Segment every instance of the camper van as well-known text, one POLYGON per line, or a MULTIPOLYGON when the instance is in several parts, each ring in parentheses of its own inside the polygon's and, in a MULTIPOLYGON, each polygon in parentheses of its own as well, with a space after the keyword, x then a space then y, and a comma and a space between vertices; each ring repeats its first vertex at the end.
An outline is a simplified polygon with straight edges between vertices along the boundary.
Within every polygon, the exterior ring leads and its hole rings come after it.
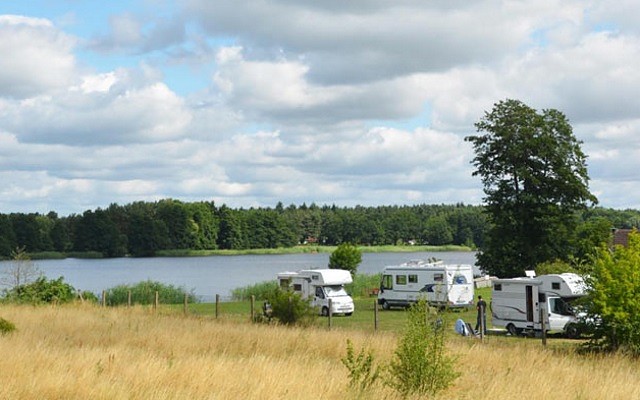
POLYGON ((430 304, 435 306, 456 308, 463 307, 469 307, 473 305, 474 297, 473 271, 471 265, 445 265, 440 262, 413 261, 399 265, 385 267, 383 271, 378 296, 378 302, 386 311, 392 307, 406 307, 423 298, 430 304))
POLYGON ((493 280, 492 299, 490 306, 493 325, 497 327, 505 327, 510 334, 518 335, 526 331, 532 332, 541 331, 544 323, 545 331, 552 333, 562 332, 568 337, 573 338, 579 336, 579 321, 572 303, 585 295, 586 287, 583 278, 573 273, 543 275, 536 277, 532 274, 528 277, 493 280))
POLYGON ((352 282, 352 278, 350 272, 346 270, 336 269, 310 269, 293 272, 282 272, 277 274, 278 285, 282 288, 300 294, 302 298, 309 299, 312 305, 318 309, 320 314, 328 317, 330 310, 332 314, 343 314, 346 316, 351 316, 355 309, 353 300, 346 291, 344 285, 352 282))

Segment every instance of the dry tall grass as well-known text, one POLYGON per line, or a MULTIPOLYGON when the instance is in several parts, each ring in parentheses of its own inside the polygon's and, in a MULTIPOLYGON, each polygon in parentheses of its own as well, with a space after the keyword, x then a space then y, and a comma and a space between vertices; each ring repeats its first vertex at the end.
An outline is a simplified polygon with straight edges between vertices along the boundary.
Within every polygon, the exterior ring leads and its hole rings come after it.
MULTIPOLYGON (((363 345, 373 350, 377 360, 387 362, 394 352, 396 337, 389 333, 369 334, 357 331, 315 329, 304 330, 177 315, 155 315, 148 309, 107 309, 89 306, 47 307, 0 306, 0 316, 16 324, 18 331, 0 337, 0 398, 7 399, 344 399, 359 398, 357 393, 348 390, 347 371, 339 359, 345 355, 346 339, 351 339, 357 352, 363 345)), ((463 374, 441 398, 470 399, 502 399, 524 397, 575 399, 640 399, 640 371, 633 361, 620 357, 588 358, 542 349, 539 342, 488 338, 486 342, 456 337, 451 340, 451 350, 459 356, 458 369, 463 374)), ((360 398, 400 398, 390 389, 380 386, 360 398)))

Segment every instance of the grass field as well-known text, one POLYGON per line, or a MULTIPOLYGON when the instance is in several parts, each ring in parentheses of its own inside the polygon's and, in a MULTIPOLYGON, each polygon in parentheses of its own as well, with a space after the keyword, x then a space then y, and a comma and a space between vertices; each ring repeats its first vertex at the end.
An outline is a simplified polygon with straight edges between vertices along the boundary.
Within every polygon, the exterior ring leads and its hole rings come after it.
MULTIPOLYGON (((373 351, 376 361, 384 364, 392 358, 398 336, 406 314, 400 310, 380 312, 382 328, 374 334, 366 304, 374 304, 372 299, 361 299, 354 317, 334 317, 334 327, 330 330, 325 326, 326 318, 318 318, 318 327, 305 329, 250 323, 247 303, 222 303, 218 319, 214 318, 211 304, 193 305, 185 317, 180 307, 163 306, 156 312, 147 307, 102 308, 94 305, 44 306, 39 307, 0 305, 0 316, 14 323, 18 330, 0 337, 0 399, 211 399, 400 399, 399 395, 382 385, 362 394, 349 389, 347 371, 340 360, 345 355, 347 338, 352 341, 356 350, 365 347, 373 351)), ((577 342, 554 339, 543 349, 539 340, 489 335, 482 343, 479 339, 461 337, 451 333, 448 342, 449 351, 457 357, 457 368, 461 375, 450 389, 440 395, 440 399, 508 399, 515 398, 610 399, 640 399, 640 372, 636 361, 620 356, 592 357, 577 355, 573 350, 577 342)), ((474 312, 447 314, 447 325, 458 317, 469 318, 474 312)))

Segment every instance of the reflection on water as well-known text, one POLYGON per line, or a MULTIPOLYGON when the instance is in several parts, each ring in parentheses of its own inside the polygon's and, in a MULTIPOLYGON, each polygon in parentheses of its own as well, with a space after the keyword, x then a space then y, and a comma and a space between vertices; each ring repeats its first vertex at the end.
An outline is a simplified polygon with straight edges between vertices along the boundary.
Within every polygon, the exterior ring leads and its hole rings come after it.
MULTIPOLYGON (((98 294, 105 290, 121 284, 133 284, 146 280, 158 281, 191 290, 204 301, 213 301, 217 293, 225 300, 229 299, 233 289, 265 281, 274 280, 277 273, 284 271, 294 271, 306 268, 322 268, 328 265, 329 253, 313 254, 259 255, 193 257, 124 258, 91 260, 83 259, 48 260, 34 261, 36 265, 48 278, 53 279, 63 276, 65 280, 77 289, 90 291, 98 294)), ((358 269, 358 273, 375 274, 381 272, 384 266, 398 264, 411 260, 435 257, 449 264, 475 264, 475 252, 414 252, 412 253, 363 253, 363 261, 358 269)), ((0 262, 1 267, 11 262, 0 262)))

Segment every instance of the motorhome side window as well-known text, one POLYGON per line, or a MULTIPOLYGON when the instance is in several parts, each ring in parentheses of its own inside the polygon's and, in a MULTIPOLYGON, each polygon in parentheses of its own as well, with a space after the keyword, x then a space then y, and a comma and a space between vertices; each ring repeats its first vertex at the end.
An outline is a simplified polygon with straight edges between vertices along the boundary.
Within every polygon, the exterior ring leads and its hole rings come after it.
POLYGON ((407 283, 407 276, 405 275, 396 275, 396 284, 402 285, 406 285, 407 283))
POLYGON ((552 289, 555 290, 560 290, 560 283, 558 282, 552 282, 552 289))
POLYGON ((296 291, 302 291, 302 285, 300 284, 294 284, 293 286, 293 290, 296 291))
POLYGON ((497 291, 502 291, 502 285, 500 284, 495 284, 494 286, 494 290, 497 291))
POLYGON ((417 283, 418 281, 418 276, 415 274, 410 274, 408 277, 408 282, 411 283, 417 283))
POLYGON ((436 282, 442 282, 444 279, 444 274, 440 273, 435 273, 434 276, 433 280, 436 282))

